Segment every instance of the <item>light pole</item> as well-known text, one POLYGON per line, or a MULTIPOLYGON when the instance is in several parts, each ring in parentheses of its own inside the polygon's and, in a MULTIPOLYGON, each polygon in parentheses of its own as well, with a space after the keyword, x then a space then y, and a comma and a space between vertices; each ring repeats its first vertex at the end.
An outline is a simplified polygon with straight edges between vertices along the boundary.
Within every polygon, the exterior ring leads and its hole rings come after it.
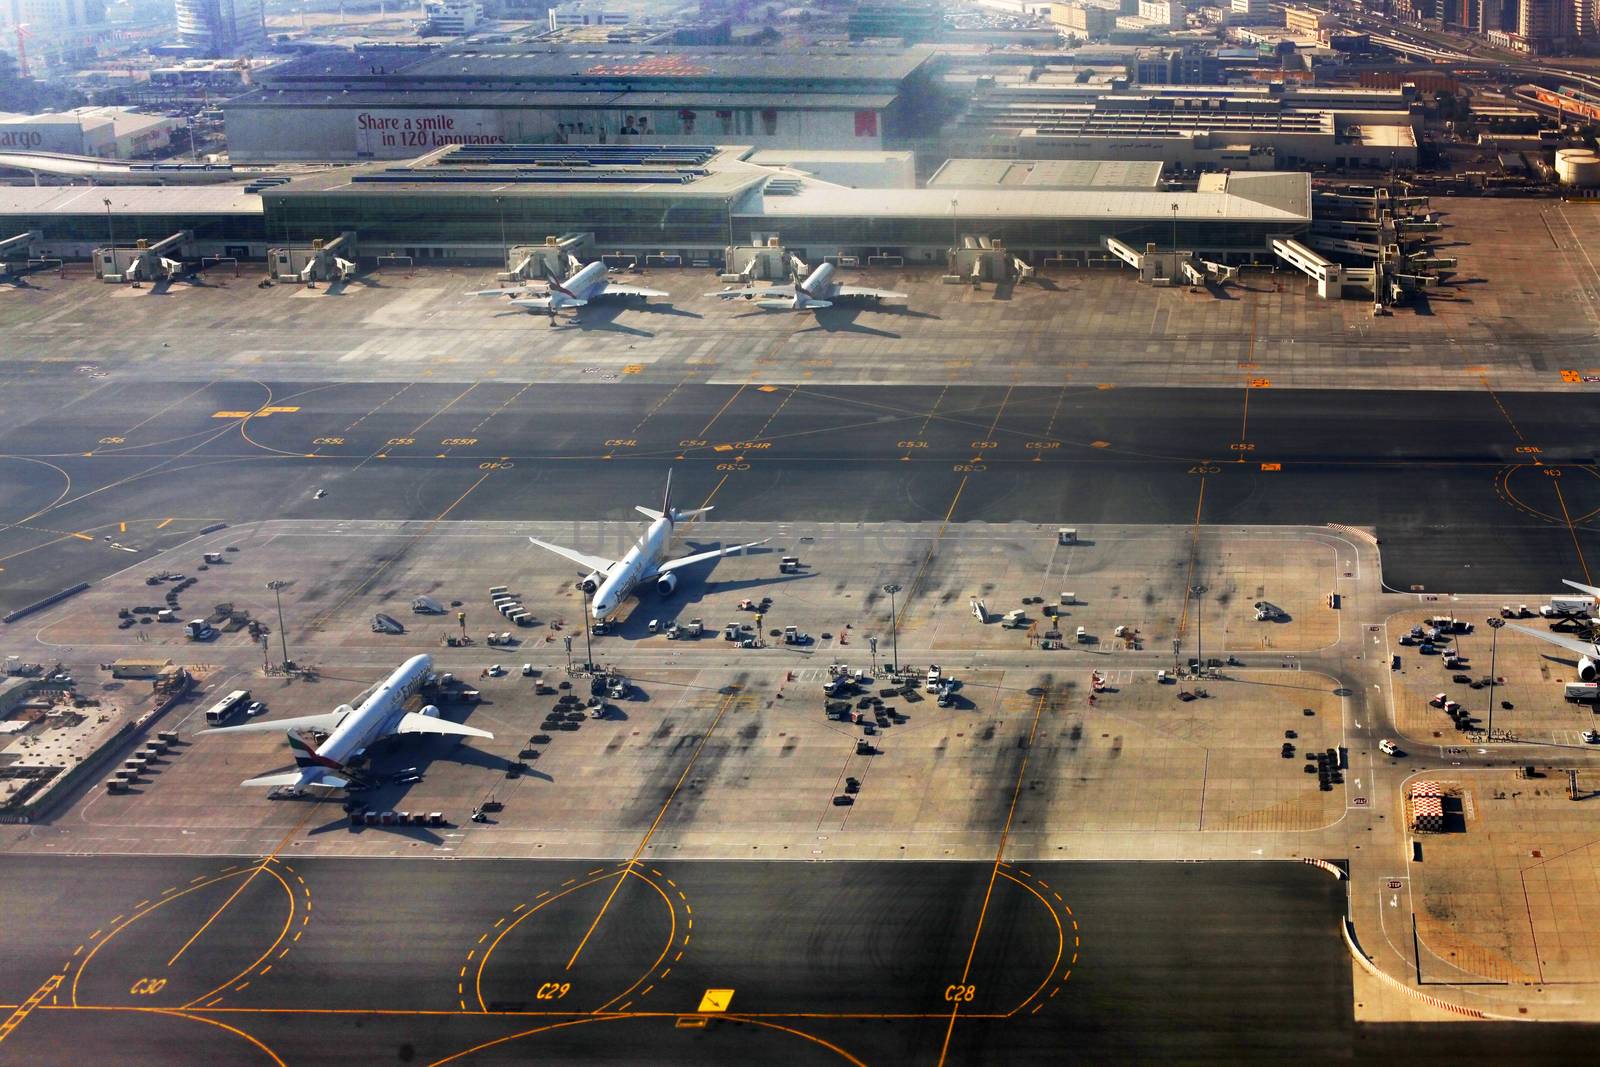
POLYGON ((892 659, 891 672, 899 674, 897 639, 897 617, 895 596, 902 588, 899 584, 890 583, 883 586, 883 591, 891 596, 891 631, 892 659))
POLYGON ((952 220, 952 255, 960 246, 957 210, 958 206, 958 198, 952 198, 950 202, 952 212, 951 216, 952 220))
POLYGON ((1499 630, 1505 625, 1504 620, 1499 617, 1492 617, 1486 620, 1492 631, 1491 642, 1491 672, 1489 688, 1489 705, 1486 731, 1488 740, 1493 741, 1492 721, 1495 707, 1496 661, 1497 639, 1499 630))
POLYGON ((103 202, 107 212, 109 245, 112 271, 116 272, 115 240, 111 198, 103 198, 103 202))
POLYGON ((1172 238, 1171 251, 1175 254, 1178 249, 1178 217, 1180 210, 1180 204, 1176 202, 1171 204, 1172 218, 1172 238))
POLYGON ((582 590, 584 599, 584 610, 583 614, 584 624, 584 633, 586 645, 586 670, 593 670, 592 642, 590 632, 590 622, 589 599, 590 593, 586 586, 579 586, 582 590))
POLYGON ((563 639, 567 660, 567 674, 572 675, 572 639, 571 635, 565 635, 563 639))
POLYGON ((274 591, 279 625, 280 642, 282 653, 282 667, 287 671, 290 661, 286 643, 286 635, 281 602, 281 590, 291 583, 283 580, 273 580, 266 583, 268 588, 274 591))
POLYGON ((505 269, 509 269, 509 253, 506 235, 503 202, 503 197, 498 196, 494 198, 498 210, 501 241, 502 247, 502 260, 506 265, 505 269))
POLYGON ((872 658, 872 674, 877 675, 876 663, 876 659, 878 643, 878 639, 875 635, 868 638, 868 643, 872 658))
POLYGON ((1198 667, 1196 674, 1203 676, 1205 672, 1205 662, 1203 654, 1203 595, 1207 590, 1206 586, 1198 584, 1191 588, 1190 593, 1195 600, 1196 622, 1196 656, 1198 667))

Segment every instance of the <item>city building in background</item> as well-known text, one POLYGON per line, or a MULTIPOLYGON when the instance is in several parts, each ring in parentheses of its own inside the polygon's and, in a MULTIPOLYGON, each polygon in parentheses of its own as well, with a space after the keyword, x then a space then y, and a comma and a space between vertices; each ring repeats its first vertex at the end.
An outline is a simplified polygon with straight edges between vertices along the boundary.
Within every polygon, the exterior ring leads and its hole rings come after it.
POLYGON ((177 25, 179 42, 188 53, 198 57, 228 57, 262 49, 266 42, 263 0, 176 0, 177 25))
POLYGON ((625 26, 633 20, 630 11, 586 0, 573 0, 553 7, 547 12, 550 31, 572 28, 625 26))
POLYGON ((0 114, 0 151, 48 152, 108 159, 130 159, 159 153, 168 147, 174 130, 181 127, 181 121, 170 116, 141 114, 125 107, 80 107, 64 112, 30 115, 0 114))
POLYGON ((0 0, 0 46, 18 55, 24 73, 42 74, 92 59, 96 53, 97 41, 106 31, 106 6, 104 0, 0 0))
POLYGON ((423 7, 425 19, 420 33, 427 36, 462 36, 475 32, 483 19, 483 7, 477 0, 425 0, 423 7))

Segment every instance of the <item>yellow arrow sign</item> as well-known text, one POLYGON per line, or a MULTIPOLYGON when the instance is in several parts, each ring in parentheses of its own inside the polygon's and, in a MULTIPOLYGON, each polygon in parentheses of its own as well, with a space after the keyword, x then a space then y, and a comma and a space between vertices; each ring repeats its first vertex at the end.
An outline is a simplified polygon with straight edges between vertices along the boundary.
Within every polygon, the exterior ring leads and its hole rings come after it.
POLYGON ((704 994, 697 1010, 702 1013, 719 1013, 727 1011, 734 993, 734 989, 707 989, 704 994))

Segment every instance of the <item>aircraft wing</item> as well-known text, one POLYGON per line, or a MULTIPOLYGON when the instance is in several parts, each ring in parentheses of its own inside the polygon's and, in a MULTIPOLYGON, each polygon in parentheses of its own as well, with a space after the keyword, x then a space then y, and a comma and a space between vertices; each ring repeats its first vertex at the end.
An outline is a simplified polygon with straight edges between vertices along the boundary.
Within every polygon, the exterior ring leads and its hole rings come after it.
POLYGON ((668 292, 639 287, 623 285, 616 285, 608 282, 603 291, 605 295, 615 295, 645 297, 665 297, 670 295, 668 292))
POLYGON ((616 561, 583 553, 575 550, 529 537, 530 542, 537 546, 557 554, 591 571, 607 572, 616 565, 616 561))
POLYGON ((1591 596, 1600 597, 1600 587, 1587 585, 1570 580, 1563 579, 1563 584, 1591 596))
POLYGON ((492 733, 439 717, 430 716, 413 712, 403 715, 392 732, 398 734, 445 734, 493 739, 492 733))
POLYGON ((852 286, 841 286, 832 294, 836 297, 864 297, 880 299, 908 299, 908 294, 897 292, 852 286))
POLYGON ((475 291, 467 295, 478 297, 514 296, 524 293, 538 291, 538 287, 527 286, 525 287, 501 288, 475 291))
POLYGON ((768 543, 769 538, 760 541, 703 552, 665 562, 657 568, 655 574, 660 575, 698 562, 741 553, 747 549, 768 543))
POLYGON ((775 299, 779 298, 792 300, 796 294, 793 286, 778 286, 776 287, 748 287, 722 290, 706 295, 715 296, 722 299, 749 298, 775 299))
POLYGON ((1512 623, 1507 623, 1508 627, 1576 653, 1592 657, 1596 656, 1596 647, 1594 643, 1568 636, 1512 623))
POLYGON ((256 777, 242 782, 241 787, 271 787, 288 786, 297 787, 314 786, 324 788, 345 788, 350 784, 344 779, 326 772, 308 775, 307 770, 296 770, 256 777))
POLYGON ((509 301, 512 305, 542 310, 548 310, 553 306, 558 308, 587 306, 588 300, 568 297, 563 297, 558 301, 552 296, 541 296, 522 299, 516 299, 509 301))
POLYGON ((205 733, 231 733, 284 732, 294 730, 312 730, 322 733, 332 733, 348 713, 348 709, 328 713, 282 719, 264 720, 231 727, 223 727, 205 731, 205 733))

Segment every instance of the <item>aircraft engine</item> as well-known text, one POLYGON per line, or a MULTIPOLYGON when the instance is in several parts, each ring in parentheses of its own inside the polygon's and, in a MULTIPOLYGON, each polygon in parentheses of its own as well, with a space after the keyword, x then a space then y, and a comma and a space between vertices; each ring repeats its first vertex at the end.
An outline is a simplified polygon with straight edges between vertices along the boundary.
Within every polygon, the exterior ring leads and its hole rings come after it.
POLYGON ((430 704, 421 708, 419 714, 428 717, 440 717, 441 713, 438 707, 430 704))
POLYGON ((594 593, 604 581, 604 575, 597 570, 592 572, 579 582, 579 588, 588 593, 594 593))
POLYGON ((1585 682, 1594 682, 1600 675, 1600 668, 1589 656, 1580 656, 1578 663, 1578 671, 1580 679, 1585 682))
POLYGON ((658 593, 664 597, 673 593, 677 587, 678 581, 676 574, 669 572, 659 576, 656 583, 658 593))

